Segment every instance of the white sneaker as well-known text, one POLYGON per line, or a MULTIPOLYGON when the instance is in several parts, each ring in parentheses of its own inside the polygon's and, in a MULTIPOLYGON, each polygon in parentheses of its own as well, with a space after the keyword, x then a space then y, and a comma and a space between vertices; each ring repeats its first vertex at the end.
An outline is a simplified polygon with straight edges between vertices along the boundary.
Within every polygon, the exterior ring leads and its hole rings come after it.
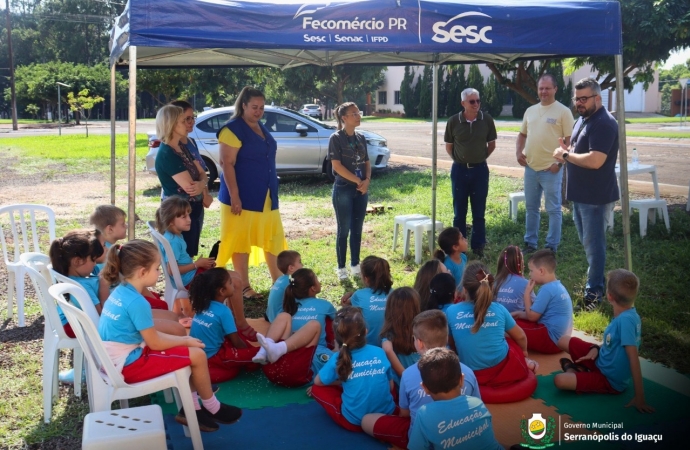
POLYGON ((359 263, 358 265, 350 267, 350 271, 352 276, 361 278, 361 271, 359 263))
POLYGON ((348 279, 349 277, 349 275, 347 270, 344 266, 343 268, 338 268, 336 271, 336 273, 340 281, 344 281, 348 279))

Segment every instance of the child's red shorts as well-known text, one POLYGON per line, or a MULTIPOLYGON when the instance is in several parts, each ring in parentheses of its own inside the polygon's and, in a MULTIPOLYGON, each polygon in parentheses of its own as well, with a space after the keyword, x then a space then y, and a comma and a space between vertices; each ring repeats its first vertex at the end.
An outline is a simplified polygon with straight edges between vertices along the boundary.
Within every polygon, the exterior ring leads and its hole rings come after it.
POLYGON ((539 352, 545 354, 554 354, 559 353, 562 351, 551 339, 548 333, 547 327, 543 324, 522 319, 516 319, 516 323, 525 332, 528 343, 528 350, 539 352))
POLYGON ((68 323, 62 326, 67 336, 74 339, 76 336, 71 326, 72 325, 68 323))
POLYGON ((522 350, 518 344, 512 339, 506 338, 509 347, 509 351, 504 359, 496 365, 492 367, 474 371, 477 381, 480 386, 502 387, 524 380, 528 375, 529 370, 522 350))
POLYGON ((270 381, 278 385, 289 387, 296 387, 305 385, 313 381, 314 374, 311 367, 313 358, 316 350, 316 346, 298 348, 297 349, 284 355, 274 363, 263 365, 263 372, 270 381))
MULTIPOLYGON (((348 431, 359 432, 363 431, 361 426, 350 423, 342 414, 342 396, 343 390, 342 386, 338 385, 318 386, 313 384, 311 393, 313 398, 322 406, 330 417, 339 425, 348 431)), ((392 428, 387 430, 383 423, 380 427, 384 433, 387 431, 392 431, 392 428)), ((396 405, 393 415, 399 414, 399 409, 396 405)), ((375 432, 378 424, 381 419, 375 423, 375 432)))
POLYGON ((122 372, 125 382, 130 383, 135 383, 155 378, 191 365, 188 347, 175 347, 161 351, 152 350, 147 346, 143 348, 143 352, 137 360, 123 368, 122 372))
POLYGON ((162 299, 158 293, 149 290, 144 297, 150 304, 152 310, 168 310, 168 304, 162 299))
POLYGON ((411 421, 411 417, 402 417, 395 415, 384 415, 377 420, 373 429, 374 437, 384 442, 392 444, 401 449, 406 449, 409 441, 408 436, 411 421))
MULTIPOLYGON (((576 392, 581 393, 598 393, 619 394, 622 393, 612 388, 608 380, 596 365, 594 360, 584 360, 577 363, 588 368, 591 372, 579 372, 575 373, 576 377, 576 392)), ((569 352, 572 360, 574 361, 588 354, 594 344, 582 340, 576 337, 571 337, 569 344, 569 352)))
POLYGON ((243 367, 250 371, 259 369, 259 365, 251 361, 261 347, 250 346, 246 348, 240 349, 234 347, 229 339, 226 338, 223 344, 220 348, 217 353, 208 359, 209 372, 212 383, 221 383, 235 378, 243 367))

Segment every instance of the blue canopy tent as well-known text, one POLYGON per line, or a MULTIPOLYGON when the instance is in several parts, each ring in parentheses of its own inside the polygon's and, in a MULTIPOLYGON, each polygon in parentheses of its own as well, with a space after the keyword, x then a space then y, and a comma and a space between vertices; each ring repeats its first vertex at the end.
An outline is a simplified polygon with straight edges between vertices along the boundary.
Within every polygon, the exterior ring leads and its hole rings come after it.
MULTIPOLYGON (((158 68, 187 67, 241 67, 262 65, 284 69, 310 64, 329 66, 348 64, 410 65, 432 65, 434 70, 432 152, 432 209, 434 217, 436 209, 437 107, 437 71, 439 65, 447 63, 504 62, 555 57, 611 55, 615 57, 617 92, 623 92, 621 8, 617 1, 523 0, 148 0, 129 0, 111 32, 112 106, 114 110, 114 73, 116 66, 129 65, 129 216, 134 217, 135 169, 136 67, 158 68)), ((623 95, 617 95, 620 142, 620 161, 627 161, 626 155, 623 95)), ((622 211, 628 211, 627 166, 621 164, 622 211)), ((624 235, 627 267, 631 269, 629 217, 623 213, 624 235)), ((112 113, 112 150, 114 155, 114 112, 112 113)), ((134 223, 130 222, 130 238, 134 233, 134 223)), ((114 193, 114 174, 110 184, 114 193)))

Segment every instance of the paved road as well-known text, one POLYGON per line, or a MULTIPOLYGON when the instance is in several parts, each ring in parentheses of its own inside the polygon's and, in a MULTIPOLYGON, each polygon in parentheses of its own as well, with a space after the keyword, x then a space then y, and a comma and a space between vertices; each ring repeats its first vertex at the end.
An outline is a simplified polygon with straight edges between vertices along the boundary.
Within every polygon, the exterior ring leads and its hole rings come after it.
MULTIPOLYGON (((690 142, 683 140, 644 138, 628 138, 628 154, 632 152, 633 147, 638 149, 641 164, 655 164, 657 167, 659 183, 685 187, 686 193, 690 176, 690 142)), ((432 127, 430 122, 389 123, 373 122, 365 122, 362 128, 378 133, 387 138, 389 147, 394 155, 423 157, 428 158, 432 157, 431 146, 431 135, 432 127)), ((515 146, 516 132, 500 132, 496 149, 489 160, 490 164, 512 168, 518 168, 515 156, 515 146)), ((7 137, 46 135, 57 135, 58 129, 21 129, 15 132, 6 124, 0 127, 0 138, 7 137)), ((451 161, 445 150, 443 139, 445 123, 438 124, 438 155, 440 160, 451 161)), ((89 134, 110 134, 110 124, 99 122, 89 126, 89 134)), ((626 130, 659 129, 662 125, 650 124, 629 124, 626 130)), ((153 121, 137 122, 137 131, 141 133, 156 129, 153 121)), ((62 127, 62 134, 84 134, 84 126, 79 127, 62 127)), ((117 133, 128 133, 128 123, 119 121, 116 127, 117 133)), ((629 177, 633 180, 649 182, 652 178, 648 175, 637 175, 629 177)), ((517 126, 518 122, 496 122, 500 126, 517 126)))

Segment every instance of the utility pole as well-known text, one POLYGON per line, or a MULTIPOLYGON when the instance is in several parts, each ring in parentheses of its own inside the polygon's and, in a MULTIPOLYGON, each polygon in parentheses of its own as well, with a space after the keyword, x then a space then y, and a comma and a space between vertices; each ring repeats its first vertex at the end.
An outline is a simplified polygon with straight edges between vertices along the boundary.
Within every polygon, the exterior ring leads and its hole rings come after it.
POLYGON ((16 97, 15 84, 13 60, 13 55, 11 35, 11 24, 9 0, 6 0, 6 13, 7 27, 8 41, 9 63, 10 76, 11 94, 11 104, 12 126, 13 130, 18 130, 17 116, 16 97))

